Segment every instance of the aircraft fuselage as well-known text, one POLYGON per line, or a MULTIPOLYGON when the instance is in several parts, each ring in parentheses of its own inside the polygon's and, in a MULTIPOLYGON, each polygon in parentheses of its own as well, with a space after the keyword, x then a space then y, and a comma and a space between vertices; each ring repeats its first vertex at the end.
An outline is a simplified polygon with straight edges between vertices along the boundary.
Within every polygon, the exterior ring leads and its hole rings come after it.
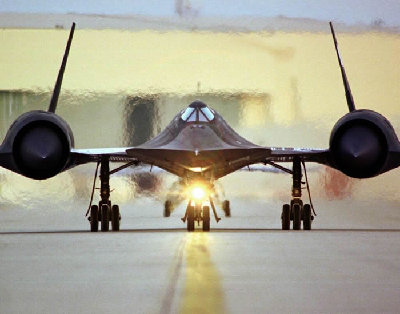
POLYGON ((201 177, 209 179, 217 179, 258 160, 260 161, 266 158, 269 150, 250 142, 236 133, 217 112, 209 108, 203 103, 195 100, 188 108, 177 115, 165 129, 164 131, 154 138, 137 147, 127 150, 128 155, 145 161, 182 177, 201 177), (201 113, 206 110, 210 119, 201 113), (190 115, 185 115, 186 110, 192 111, 190 115))

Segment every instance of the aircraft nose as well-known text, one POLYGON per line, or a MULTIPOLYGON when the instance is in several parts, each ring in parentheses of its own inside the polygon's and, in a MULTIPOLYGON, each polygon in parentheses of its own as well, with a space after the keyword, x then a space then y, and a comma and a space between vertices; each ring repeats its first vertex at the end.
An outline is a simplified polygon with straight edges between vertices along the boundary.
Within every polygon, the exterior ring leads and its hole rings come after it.
POLYGON ((179 143, 179 146, 188 150, 192 150, 193 152, 198 151, 206 150, 211 148, 215 149, 223 147, 224 145, 223 141, 221 140, 211 128, 206 125, 190 125, 185 128, 179 135, 176 139, 176 143, 179 143))

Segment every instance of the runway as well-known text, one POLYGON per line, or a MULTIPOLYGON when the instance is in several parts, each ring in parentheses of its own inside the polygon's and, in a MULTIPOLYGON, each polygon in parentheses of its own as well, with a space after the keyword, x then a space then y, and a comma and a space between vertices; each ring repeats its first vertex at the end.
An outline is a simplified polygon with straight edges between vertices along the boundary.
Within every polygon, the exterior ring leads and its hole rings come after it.
MULTIPOLYGON (((130 204, 136 209, 122 211, 124 220, 119 233, 90 233, 82 211, 25 211, 21 208, 0 211, 0 313, 7 313, 111 313, 329 313, 358 313, 397 312, 400 307, 400 268, 397 260, 400 255, 400 231, 383 216, 380 221, 373 214, 368 225, 361 219, 352 221, 353 228, 347 227, 355 210, 337 210, 336 217, 327 210, 320 213, 311 232, 279 230, 278 210, 265 210, 265 203, 255 201, 247 204, 249 211, 239 210, 246 200, 238 200, 233 203, 237 209, 232 218, 222 220, 209 234, 198 231, 188 234, 179 220, 181 212, 177 211, 168 219, 160 217, 160 205, 149 199, 130 204), (334 221, 325 222, 330 216, 338 218, 334 221), (341 218, 347 221, 347 225, 340 222, 341 218), (335 222, 338 228, 331 228, 335 222), (370 224, 375 220, 375 227, 370 224)), ((398 222, 400 215, 391 207, 391 221, 398 222)))

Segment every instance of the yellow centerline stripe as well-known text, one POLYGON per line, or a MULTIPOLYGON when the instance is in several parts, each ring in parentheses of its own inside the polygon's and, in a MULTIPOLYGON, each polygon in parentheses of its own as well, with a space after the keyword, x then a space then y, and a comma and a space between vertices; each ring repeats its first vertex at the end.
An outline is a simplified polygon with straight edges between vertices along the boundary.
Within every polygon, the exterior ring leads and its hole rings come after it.
POLYGON ((225 313, 224 298, 220 277, 210 257, 209 247, 211 236, 209 233, 196 233, 188 233, 185 249, 186 267, 186 276, 181 305, 180 313, 225 313))

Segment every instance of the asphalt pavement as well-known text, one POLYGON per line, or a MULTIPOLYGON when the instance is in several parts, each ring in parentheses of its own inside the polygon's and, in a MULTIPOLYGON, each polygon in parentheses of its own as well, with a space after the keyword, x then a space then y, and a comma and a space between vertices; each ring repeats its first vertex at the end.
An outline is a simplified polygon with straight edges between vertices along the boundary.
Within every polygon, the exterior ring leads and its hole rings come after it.
POLYGON ((188 234, 179 218, 183 215, 183 208, 179 207, 170 218, 163 218, 160 203, 144 198, 127 204, 121 208, 123 219, 120 232, 90 233, 88 223, 84 219, 83 204, 76 203, 77 210, 69 210, 8 208, 0 211, 0 313, 266 313, 396 313, 400 307, 400 267, 398 261, 400 254, 400 228, 396 228, 400 218, 396 204, 381 203, 382 211, 376 212, 372 203, 367 209, 362 205, 347 206, 350 200, 327 203, 314 222, 312 231, 280 231, 279 226, 279 203, 232 199, 232 218, 223 219, 219 224, 213 223, 211 232, 205 233, 199 230, 188 234))

